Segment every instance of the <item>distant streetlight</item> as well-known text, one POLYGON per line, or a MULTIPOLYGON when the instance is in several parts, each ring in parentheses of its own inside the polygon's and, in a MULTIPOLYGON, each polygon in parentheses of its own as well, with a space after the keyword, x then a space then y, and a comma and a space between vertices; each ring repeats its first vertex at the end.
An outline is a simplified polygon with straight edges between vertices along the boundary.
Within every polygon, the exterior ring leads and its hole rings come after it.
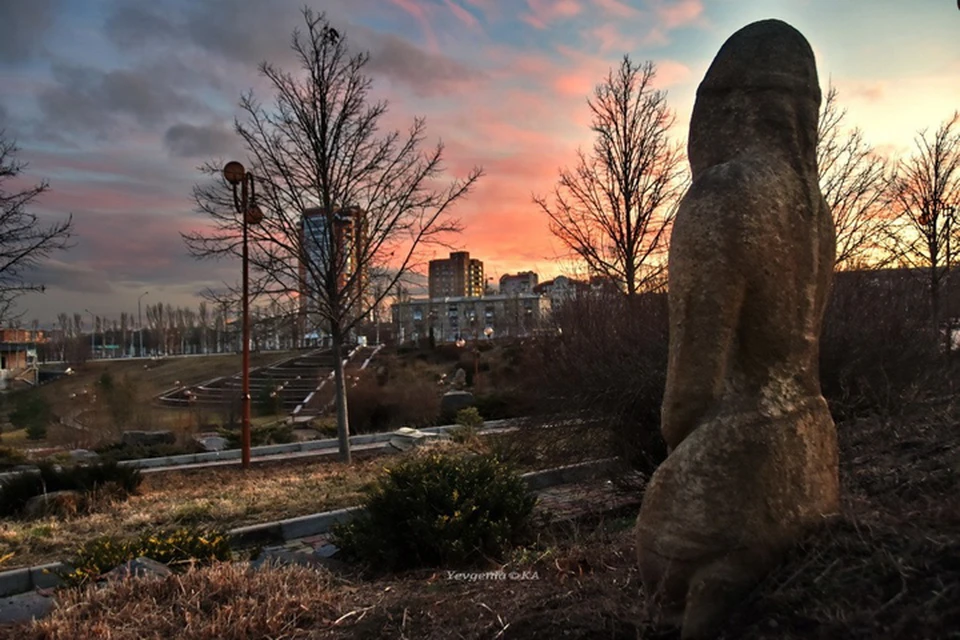
POLYGON ((242 417, 241 434, 242 468, 247 470, 250 465, 251 431, 250 364, 250 330, 249 307, 248 226, 261 223, 263 215, 256 203, 254 174, 246 171, 243 165, 235 160, 226 164, 223 169, 224 179, 231 185, 234 205, 236 212, 241 215, 242 227, 242 381, 242 417), (238 198, 238 186, 240 186, 240 193, 238 198))
POLYGON ((91 359, 95 359, 95 333, 96 325, 95 318, 94 314, 87 309, 84 309, 85 312, 91 315, 91 359))
POLYGON ((144 296, 148 295, 149 291, 146 291, 138 297, 138 312, 139 356, 142 358, 144 354, 143 350, 142 317, 141 306, 141 301, 144 296))

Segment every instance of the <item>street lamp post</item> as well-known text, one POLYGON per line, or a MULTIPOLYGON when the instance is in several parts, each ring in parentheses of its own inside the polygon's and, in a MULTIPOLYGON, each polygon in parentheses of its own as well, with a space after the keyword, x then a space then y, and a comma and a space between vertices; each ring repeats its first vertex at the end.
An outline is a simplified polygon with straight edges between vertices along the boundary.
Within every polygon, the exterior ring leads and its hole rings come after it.
POLYGON ((94 314, 87 309, 84 309, 85 312, 91 315, 91 346, 90 344, 91 352, 91 359, 95 359, 95 335, 96 325, 95 318, 94 314))
POLYGON ((141 301, 144 296, 148 295, 149 291, 146 291, 138 297, 138 327, 139 349, 139 357, 143 358, 143 345, 142 322, 141 301))
POLYGON ((248 227, 259 223, 263 217, 255 198, 254 175, 246 170, 242 164, 233 160, 223 167, 223 177, 231 185, 235 210, 241 215, 242 229, 242 335, 242 420, 241 431, 242 469, 248 469, 250 464, 250 428, 251 399, 250 394, 250 332, 249 309, 248 227), (240 193, 238 198, 238 186, 240 186, 240 193))

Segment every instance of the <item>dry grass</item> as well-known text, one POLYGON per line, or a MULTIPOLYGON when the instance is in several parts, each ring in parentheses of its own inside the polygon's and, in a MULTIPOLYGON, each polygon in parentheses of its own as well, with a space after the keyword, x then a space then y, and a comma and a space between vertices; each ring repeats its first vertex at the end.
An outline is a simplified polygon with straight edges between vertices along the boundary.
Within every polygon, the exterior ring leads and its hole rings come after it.
POLYGON ((236 467, 153 474, 146 475, 139 494, 99 512, 68 519, 51 518, 29 521, 0 519, 0 557, 14 554, 5 564, 4 569, 64 560, 82 543, 100 535, 135 536, 146 530, 189 524, 226 529, 358 504, 362 499, 362 490, 381 470, 383 462, 360 456, 351 468, 332 461, 291 462, 278 465, 256 465, 245 473, 236 467))
MULTIPOLYGON (((180 637, 203 638, 278 637, 297 638, 526 638, 543 637, 676 639, 676 631, 655 629, 650 623, 638 581, 631 531, 632 513, 619 519, 544 532, 537 543, 516 551, 503 571, 536 572, 536 580, 456 580, 445 571, 419 571, 372 580, 285 568, 250 577, 237 567, 207 569, 160 583, 113 586, 96 593, 69 597, 51 619, 17 631, 17 638, 75 638, 180 637), (249 619, 239 619, 238 602, 249 612, 249 619)), ((719 637, 749 639, 866 638, 943 639, 960 637, 960 432, 957 428, 960 407, 947 404, 893 421, 865 420, 840 425, 844 518, 801 543, 741 606, 719 637)))
POLYGON ((18 637, 42 639, 108 638, 112 640, 137 640, 177 638, 181 640, 208 640, 234 638, 306 638, 312 635, 305 629, 330 624, 338 617, 336 604, 339 594, 332 588, 329 575, 302 568, 292 567, 251 572, 239 565, 221 564, 161 580, 129 580, 115 583, 103 589, 92 587, 85 591, 68 592, 63 597, 56 615, 37 624, 18 637))
POLYGON ((638 586, 627 534, 619 522, 612 532, 602 528, 584 537, 568 535, 564 549, 541 543, 502 569, 507 573, 527 571, 527 580, 492 580, 470 581, 452 578, 446 571, 419 571, 388 579, 374 581, 294 567, 272 568, 250 573, 240 565, 222 565, 199 569, 165 579, 131 581, 65 595, 52 617, 21 629, 19 639, 87 638, 189 638, 194 639, 271 638, 522 638, 561 635, 576 637, 618 637, 617 633, 644 624, 636 612, 638 586), (597 597, 605 600, 598 610, 597 597))

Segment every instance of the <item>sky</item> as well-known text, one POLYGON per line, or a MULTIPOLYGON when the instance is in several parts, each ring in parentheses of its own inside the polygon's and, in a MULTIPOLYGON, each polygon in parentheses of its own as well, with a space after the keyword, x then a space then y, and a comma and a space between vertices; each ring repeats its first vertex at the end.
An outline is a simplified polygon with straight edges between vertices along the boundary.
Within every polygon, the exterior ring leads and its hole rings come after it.
MULTIPOLYGON (((391 104, 386 125, 403 129, 417 116, 425 116, 430 141, 443 140, 449 175, 462 176, 476 164, 486 172, 474 192, 455 208, 465 230, 454 242, 484 262, 488 276, 534 269, 544 281, 571 267, 531 197, 550 193, 561 167, 573 167, 576 150, 591 144, 586 98, 623 55, 657 64, 657 82, 676 113, 675 137, 684 141, 697 85, 723 41, 739 28, 758 19, 779 18, 801 30, 817 54, 821 86, 835 85, 851 126, 859 126, 877 150, 895 156, 909 153, 919 129, 934 129, 960 106, 960 12, 954 0, 407 0, 307 0, 306 5, 323 12, 354 47, 369 51, 373 96, 391 104)), ((199 262, 189 256, 179 233, 202 229, 207 221, 195 211, 191 196, 201 162, 244 156, 231 129, 240 96, 249 90, 266 102, 271 96, 256 67, 263 60, 294 70, 289 35, 302 21, 303 0, 0 0, 0 127, 19 143, 28 181, 49 180, 51 188, 31 209, 47 222, 73 214, 77 242, 71 250, 55 255, 30 277, 46 285, 46 293, 26 295, 19 303, 25 319, 51 325, 58 312, 90 312, 110 317, 137 312, 137 300, 195 307, 199 291, 239 280, 238 262, 199 262)))

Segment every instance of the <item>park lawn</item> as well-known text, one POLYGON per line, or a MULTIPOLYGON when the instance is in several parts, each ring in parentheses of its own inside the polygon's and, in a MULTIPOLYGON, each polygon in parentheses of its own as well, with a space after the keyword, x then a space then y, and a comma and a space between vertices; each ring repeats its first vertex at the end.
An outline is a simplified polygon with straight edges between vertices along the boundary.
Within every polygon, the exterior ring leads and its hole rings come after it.
POLYGON ((245 473, 238 467, 229 467, 146 474, 138 494, 123 502, 114 503, 92 513, 67 519, 47 518, 36 520, 0 519, 0 558, 13 554, 0 565, 2 569, 29 566, 68 559, 80 544, 102 535, 130 537, 149 531, 187 525, 227 529, 355 505, 362 502, 362 489, 382 471, 384 459, 360 454, 350 467, 331 461, 296 461, 255 465, 245 473))

